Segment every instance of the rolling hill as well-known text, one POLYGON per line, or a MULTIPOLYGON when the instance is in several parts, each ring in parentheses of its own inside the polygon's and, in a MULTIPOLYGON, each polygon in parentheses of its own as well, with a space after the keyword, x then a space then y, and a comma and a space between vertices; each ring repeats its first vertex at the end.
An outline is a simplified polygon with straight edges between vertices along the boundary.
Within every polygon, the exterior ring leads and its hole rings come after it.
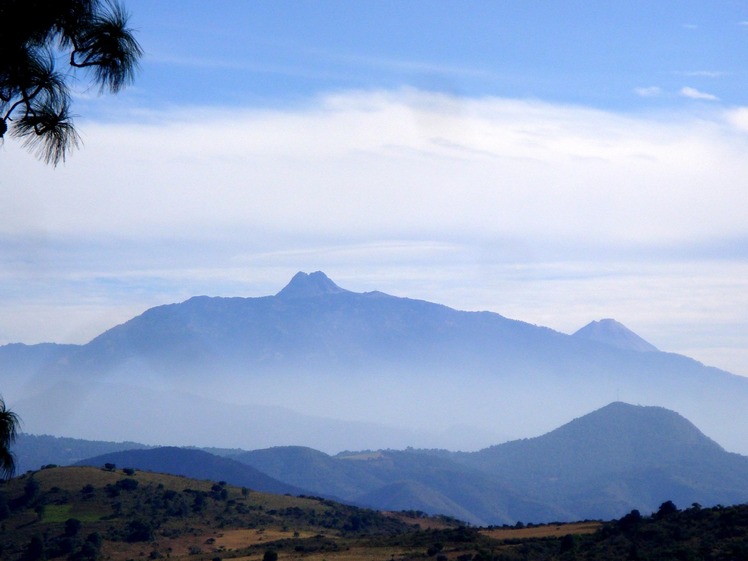
POLYGON ((748 458, 727 452, 680 415, 663 408, 613 403, 538 437, 505 443, 472 453, 420 450, 392 451, 331 456, 307 449, 282 447, 243 453, 235 458, 277 478, 325 495, 381 509, 417 508, 426 512, 448 514, 476 524, 500 524, 521 521, 546 522, 557 520, 607 519, 621 516, 632 509, 651 512, 667 499, 682 504, 734 504, 748 502, 748 458))
POLYGON ((623 512, 636 508, 643 512, 652 512, 666 499, 682 504, 700 503, 706 505, 742 503, 748 501, 748 457, 727 452, 679 414, 659 407, 634 406, 622 403, 613 403, 539 437, 509 442, 469 454, 452 455, 459 462, 488 474, 498 474, 508 486, 557 505, 578 519, 619 517, 623 512))
MULTIPOLYGON (((310 448, 293 446, 267 448, 248 452, 224 450, 225 458, 199 450, 168 447, 115 452, 83 461, 78 464, 100 466, 107 464, 219 481, 265 491, 322 496, 336 501, 382 510, 413 510, 450 516, 478 525, 487 525, 617 518, 634 509, 651 513, 669 499, 679 504, 724 505, 748 502, 748 458, 726 451, 677 413, 658 407, 635 406, 617 402, 585 415, 539 437, 508 442, 471 453, 413 449, 346 452, 332 456, 310 448)), ((91 443, 80 442, 81 449, 92 449, 91 443)))
POLYGON ((373 536, 385 535, 393 538, 413 530, 413 526, 396 517, 315 498, 294 497, 253 491, 224 483, 128 469, 105 469, 89 467, 65 467, 44 469, 10 480, 0 488, 0 555, 4 561, 26 561, 45 559, 69 559, 80 561, 103 559, 122 561, 139 558, 160 559, 165 558, 201 561, 208 559, 255 556, 259 560, 268 549, 300 556, 311 553, 330 556, 354 543, 371 541, 373 536))
MULTIPOLYGON (((748 506, 704 508, 697 504, 683 510, 667 500, 650 516, 635 510, 613 521, 483 528, 468 527, 453 520, 410 512, 384 513, 348 506, 324 499, 261 493, 223 483, 134 470, 67 467, 43 469, 17 477, 0 486, 0 554, 4 561, 28 561, 42 559, 69 559, 77 561, 151 559, 194 561, 226 559, 258 560, 276 558, 292 561, 349 561, 353 559, 404 559, 534 561, 553 559, 605 559, 611 561, 638 559, 744 559, 748 548, 748 506)), ((392 496, 417 490, 417 485, 392 485, 392 496)))
POLYGON ((74 465, 101 467, 108 464, 187 477, 193 479, 217 481, 224 481, 254 490, 278 494, 290 494, 297 495, 304 494, 305 490, 277 480, 245 464, 200 450, 174 447, 159 447, 150 449, 139 449, 114 452, 79 461, 74 465))

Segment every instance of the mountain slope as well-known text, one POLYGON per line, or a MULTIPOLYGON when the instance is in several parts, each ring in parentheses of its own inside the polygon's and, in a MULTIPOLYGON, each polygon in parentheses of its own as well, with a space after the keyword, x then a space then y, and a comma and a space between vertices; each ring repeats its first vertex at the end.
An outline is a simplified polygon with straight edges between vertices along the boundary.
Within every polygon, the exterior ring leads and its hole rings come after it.
POLYGON ((497 475, 511 487, 555 503, 579 518, 617 516, 621 512, 635 508, 650 512, 666 499, 688 504, 695 502, 708 505, 723 503, 732 504, 748 501, 748 458, 726 452, 683 417, 664 408, 635 406, 622 403, 614 403, 539 437, 502 444, 471 454, 456 454, 455 459, 484 473, 497 475))
POLYGON ((88 458, 110 453, 141 448, 148 448, 148 446, 133 442, 94 441, 44 435, 34 435, 26 433, 21 433, 15 442, 12 449, 16 459, 16 472, 20 474, 27 471, 38 470, 43 466, 48 465, 67 466, 88 458))
POLYGON ((152 449, 140 449, 109 453, 77 462, 75 465, 101 467, 108 463, 120 467, 136 468, 141 470, 185 476, 194 479, 217 481, 225 481, 233 485, 242 486, 254 490, 280 494, 303 494, 304 490, 276 480, 248 465, 199 450, 173 447, 161 447, 152 449))
MULTIPOLYGON (((100 466, 106 463, 215 480, 277 492, 306 493, 378 509, 419 510, 433 514, 446 514, 478 525, 565 520, 619 517, 633 509, 651 513, 667 499, 680 504, 734 504, 748 501, 748 457, 728 453, 679 414, 662 408, 613 403, 538 437, 505 443, 472 453, 409 449, 342 453, 334 456, 306 447, 293 446, 268 448, 249 452, 223 450, 220 457, 195 449, 167 448, 127 451, 86 460, 82 464, 100 466)), ((53 463, 60 450, 50 449, 48 460, 36 455, 38 464, 53 463)), ((26 463, 23 445, 16 450, 20 464, 26 463)), ((82 443, 89 449, 96 449, 97 443, 82 443)), ((115 443, 98 443, 99 446, 123 446, 115 443)))
POLYGON ((630 350, 644 352, 655 352, 659 350, 656 347, 643 339, 620 323, 612 319, 605 319, 597 321, 593 321, 577 331, 572 335, 573 337, 582 338, 602 343, 626 350, 630 350))
MULTIPOLYGON (((262 558, 268 550, 279 552, 283 559, 308 560, 310 553, 341 561, 351 548, 359 551, 369 543, 367 558, 383 558, 383 551, 401 558, 406 556, 407 548, 386 548, 386 544, 372 543, 377 538, 394 539, 417 530, 406 516, 397 517, 310 497, 295 497, 251 491, 222 482, 198 480, 144 471, 85 467, 65 467, 40 470, 8 481, 0 491, 0 540, 2 561, 24 561, 47 559, 85 561, 97 560, 126 561, 137 559, 170 559, 189 560, 262 558)), ((439 520, 440 528, 448 527, 448 522, 439 520)))
POLYGON ((317 494, 377 509, 419 510, 432 514, 446 514, 474 524, 513 523, 523 515, 542 520, 549 512, 560 518, 563 514, 552 506, 523 496, 494 478, 462 465, 449 458, 425 455, 413 450, 400 451, 388 450, 376 452, 331 457, 312 450, 296 447, 278 447, 243 453, 234 458, 276 478, 310 490, 317 494))
MULTIPOLYGON (((294 413, 266 425, 282 437, 271 444, 318 445, 308 434, 318 434, 329 452, 348 448, 352 433, 344 436, 305 430, 304 420, 311 416, 379 424, 380 433, 370 432, 371 440, 358 439, 357 447, 369 448, 413 446, 476 450, 500 441, 542 433, 567 420, 617 399, 650 405, 659 405, 681 412, 729 449, 748 452, 748 422, 742 413, 748 398, 748 379, 705 366, 686 357, 658 351, 640 352, 637 337, 619 325, 600 342, 585 331, 572 336, 491 313, 458 311, 438 304, 375 292, 357 293, 342 289, 320 271, 309 275, 300 272, 277 295, 254 298, 192 298, 182 303, 156 307, 102 334, 87 344, 55 351, 53 359, 40 359, 31 346, 23 359, 0 352, 0 370, 13 379, 10 393, 2 389, 10 405, 34 424, 32 432, 58 434, 62 427, 80 427, 70 416, 97 417, 97 429, 117 432, 116 439, 147 441, 136 426, 107 419, 145 419, 158 412, 161 442, 188 443, 193 433, 182 420, 193 400, 207 399, 232 412, 230 432, 221 416, 203 416, 201 430, 227 438, 219 446, 246 448, 255 447, 256 404, 284 408, 294 413), (163 405, 155 408, 146 395, 161 392, 163 405), (128 402, 114 398, 120 390, 138 397, 128 402), (382 441, 407 432, 409 441, 382 441), (107 415, 100 415, 96 403, 107 403, 107 415), (453 426, 467 427, 455 441, 453 426)), ((93 436, 67 432, 65 436, 93 436)), ((38 348, 49 356, 50 348, 38 348)), ((111 441, 115 436, 96 436, 111 441)))
POLYGON ((414 509, 451 515, 477 524, 500 524, 521 521, 546 522, 557 520, 617 518, 633 509, 651 512, 667 499, 683 504, 733 504, 748 501, 748 458, 726 452, 677 413, 662 408, 613 403, 538 437, 505 443, 472 453, 421 450, 385 451, 330 456, 303 448, 274 448, 243 453, 235 457, 274 477, 327 496, 334 496, 378 509, 414 509))

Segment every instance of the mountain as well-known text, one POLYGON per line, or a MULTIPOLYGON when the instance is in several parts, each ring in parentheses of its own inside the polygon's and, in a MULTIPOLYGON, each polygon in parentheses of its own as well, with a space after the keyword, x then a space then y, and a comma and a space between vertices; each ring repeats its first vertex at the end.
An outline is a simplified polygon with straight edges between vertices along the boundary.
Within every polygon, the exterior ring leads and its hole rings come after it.
POLYGON ((386 451, 330 456, 309 449, 281 447, 242 453, 235 458, 277 478, 325 495, 380 509, 417 509, 434 514, 447 514, 477 524, 503 524, 519 521, 546 522, 560 520, 617 518, 633 509, 651 513, 667 499, 682 504, 734 504, 748 501, 748 458, 724 450, 677 413, 662 408, 613 403, 539 437, 509 442, 471 453, 420 450, 386 451))
POLYGON ((288 298, 300 298, 313 297, 325 294, 335 294, 348 292, 337 285, 323 273, 320 271, 309 274, 300 271, 292 278, 288 285, 279 292, 276 296, 281 299, 288 298))
POLYGON ((498 475, 511 488, 552 503, 579 519, 612 517, 635 508, 643 512, 651 512, 665 500, 672 500, 679 504, 734 504, 748 501, 748 457, 727 452, 679 414, 659 407, 634 406, 623 403, 613 403, 537 438, 514 441, 488 448, 471 454, 456 454, 454 458, 466 465, 492 475, 498 475))
POLYGON ((148 446, 133 442, 94 441, 44 435, 34 435, 21 432, 13 445, 12 451, 16 459, 16 472, 20 474, 28 471, 39 470, 42 466, 53 465, 67 466, 88 458, 114 452, 144 448, 148 448, 148 446))
MULTIPOLYGON (((79 465, 101 466, 106 463, 228 483, 272 492, 313 495, 379 510, 414 510, 451 516, 478 525, 486 525, 617 518, 634 509, 652 513, 668 499, 682 505, 697 503, 704 505, 748 503, 748 458, 727 452, 678 413, 659 407, 639 406, 616 402, 569 422, 541 436, 498 444, 473 453, 412 449, 345 452, 333 456, 307 447, 285 446, 250 451, 220 450, 221 456, 200 450, 166 447, 121 451, 79 461, 79 465)), ((60 439, 77 453, 95 448, 97 444, 60 439)), ((22 445, 16 451, 20 464, 28 463, 24 453, 30 446, 22 445)), ((46 463, 60 452, 52 446, 46 463)), ((51 437, 37 437, 44 443, 51 437)), ((118 444, 98 443, 110 447, 118 444)))
POLYGON ((602 343, 626 350, 630 350, 644 352, 655 352, 659 350, 656 347, 643 339, 620 323, 612 319, 604 319, 597 321, 593 321, 577 331, 573 335, 574 337, 581 338, 602 343))
POLYGON ((228 458, 224 458, 201 450, 172 447, 160 447, 152 449, 136 449, 110 453, 79 461, 73 465, 101 467, 107 464, 141 470, 178 475, 201 480, 222 481, 254 490, 280 494, 304 494, 303 490, 272 478, 247 465, 228 458))
POLYGON ((514 523, 523 514, 539 519, 550 512, 560 517, 562 513, 549 506, 539 507, 536 501, 525 499, 521 494, 491 477, 446 458, 426 455, 415 450, 396 451, 392 450, 331 456, 302 447, 277 447, 238 454, 234 458, 278 479, 308 489, 316 494, 351 503, 381 510, 420 510, 430 514, 444 514, 475 524, 514 523))
POLYGON ((374 292, 358 293, 341 288, 323 273, 298 273, 276 296, 222 298, 198 296, 181 303, 157 306, 79 346, 0 347, 0 370, 3 374, 3 397, 23 418, 27 432, 108 440, 129 440, 153 444, 185 444, 249 449, 277 445, 307 445, 331 453, 350 448, 441 448, 477 450, 499 442, 540 434, 615 400, 666 407, 682 413, 729 450, 748 452, 748 421, 743 413, 748 399, 748 380, 681 356, 651 349, 621 325, 606 321, 572 336, 489 312, 466 312, 433 303, 374 292))

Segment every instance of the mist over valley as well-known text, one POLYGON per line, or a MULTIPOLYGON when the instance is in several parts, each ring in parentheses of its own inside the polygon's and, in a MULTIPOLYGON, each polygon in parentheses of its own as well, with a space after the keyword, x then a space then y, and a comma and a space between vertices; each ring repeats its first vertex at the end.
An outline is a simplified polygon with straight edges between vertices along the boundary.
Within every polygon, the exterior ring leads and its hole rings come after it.
POLYGON ((323 273, 299 273, 277 295, 252 298, 195 297, 181 303, 159 306, 110 329, 84 345, 7 345, 0 348, 0 367, 4 373, 4 395, 23 419, 25 432, 101 440, 130 440, 148 444, 214 446, 252 449, 283 445, 304 445, 332 454, 345 450, 415 447, 473 451, 513 439, 535 436, 614 401, 666 407, 685 416, 729 451, 748 453, 748 424, 743 411, 748 398, 748 379, 700 363, 685 356, 660 351, 612 319, 593 322, 571 335, 512 319, 493 312, 463 312, 438 304, 375 292, 357 293, 341 288, 323 273))

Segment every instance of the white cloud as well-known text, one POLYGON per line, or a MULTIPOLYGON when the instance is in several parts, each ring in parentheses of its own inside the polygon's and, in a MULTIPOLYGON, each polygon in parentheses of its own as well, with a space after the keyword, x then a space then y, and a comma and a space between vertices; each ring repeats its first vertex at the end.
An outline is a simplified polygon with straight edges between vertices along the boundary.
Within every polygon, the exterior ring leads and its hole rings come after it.
POLYGON ((686 86, 686 87, 681 88, 680 92, 679 92, 681 96, 697 100, 717 101, 720 99, 715 95, 700 91, 694 88, 686 86))
POLYGON ((656 86, 652 86, 648 87, 638 87, 633 90, 638 96, 643 97, 657 97, 661 95, 662 91, 660 87, 656 86))
POLYGON ((725 113, 727 121, 734 127, 745 133, 748 133, 748 107, 741 107, 729 111, 725 113))
POLYGON ((7 144, 0 230, 8 234, 33 231, 59 235, 146 237, 221 237, 237 231, 262 231, 276 235, 348 235, 363 237, 395 232, 418 236, 447 231, 463 236, 589 239, 619 243, 684 240, 714 233, 715 227, 695 218, 711 212, 724 233, 743 229, 744 218, 736 212, 738 194, 723 180, 707 195, 702 186, 711 182, 715 168, 742 185, 747 175, 742 159, 732 157, 743 145, 722 140, 720 115, 712 123, 687 119, 661 122, 569 106, 489 98, 474 100, 410 91, 342 94, 325 98, 315 105, 288 110, 256 111, 187 110, 146 125, 101 125, 81 123, 87 145, 63 167, 53 171, 7 144))
POLYGON ((681 76, 694 77, 717 78, 723 77, 727 74, 721 71, 698 70, 696 71, 677 71, 673 73, 681 76))
POLYGON ((58 170, 43 166, 9 140, 0 149, 0 311, 1 340, 52 340, 82 340, 148 306, 184 299, 194 294, 259 295, 277 292, 296 270, 324 270, 351 290, 382 289, 396 294, 433 299, 459 308, 486 309, 568 330, 605 315, 648 328, 651 342, 669 350, 701 348, 693 336, 662 343, 665 327, 680 323, 700 334, 715 314, 723 326, 748 318, 745 283, 724 284, 726 270, 734 280, 741 277, 702 247, 748 239, 745 211, 748 206, 748 109, 677 114, 622 114, 540 102, 494 98, 469 99, 412 90, 338 93, 291 108, 252 110, 191 108, 139 118, 139 123, 79 123, 86 145, 58 170), (674 283, 671 269, 684 261, 690 263, 681 283, 674 283), (694 277, 698 276, 698 306, 691 301, 694 277), (640 278, 628 273, 644 267, 649 262, 640 278))

